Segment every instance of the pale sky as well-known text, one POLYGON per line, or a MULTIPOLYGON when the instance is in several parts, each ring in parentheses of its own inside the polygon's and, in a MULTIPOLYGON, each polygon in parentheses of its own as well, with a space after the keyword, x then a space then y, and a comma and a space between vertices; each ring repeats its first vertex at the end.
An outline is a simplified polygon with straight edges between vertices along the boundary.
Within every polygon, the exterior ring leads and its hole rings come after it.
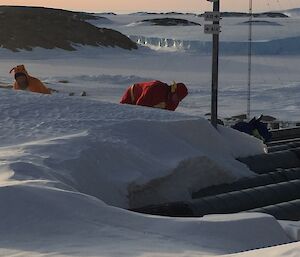
MULTIPOLYGON (((44 1, 38 0, 30 0, 26 1, 22 0, 0 0, 0 5, 18 5, 43 6, 73 10, 100 12, 107 12, 109 11, 121 13, 125 13, 139 11, 155 11, 159 12, 168 11, 176 11, 200 13, 204 11, 212 9, 212 4, 204 0, 74 0, 48 0, 44 1)), ((298 7, 300 7, 300 0, 253 0, 254 7, 254 11, 273 11, 298 7)), ((221 0, 222 11, 247 11, 248 7, 248 0, 221 0)))

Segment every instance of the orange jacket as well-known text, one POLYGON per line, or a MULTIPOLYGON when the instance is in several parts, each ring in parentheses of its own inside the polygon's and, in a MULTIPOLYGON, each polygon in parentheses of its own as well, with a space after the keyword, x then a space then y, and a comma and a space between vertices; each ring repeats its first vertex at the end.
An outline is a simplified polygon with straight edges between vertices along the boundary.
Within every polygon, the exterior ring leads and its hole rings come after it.
POLYGON ((144 106, 163 109, 175 111, 178 106, 179 102, 172 102, 172 94, 176 93, 180 102, 188 95, 188 91, 185 85, 181 83, 175 84, 175 87, 173 91, 173 86, 169 86, 169 85, 160 81, 151 81, 149 82, 139 83, 133 85, 127 89, 120 102, 122 104, 127 104, 144 106))
MULTIPOLYGON (((15 74, 20 73, 24 73, 27 78, 28 82, 28 86, 26 90, 36 93, 49 94, 51 94, 51 90, 44 85, 40 80, 29 75, 27 71, 26 70, 24 65, 21 65, 17 66, 10 71, 11 74, 13 70, 15 74)), ((16 80, 13 87, 16 90, 21 90, 16 80)))

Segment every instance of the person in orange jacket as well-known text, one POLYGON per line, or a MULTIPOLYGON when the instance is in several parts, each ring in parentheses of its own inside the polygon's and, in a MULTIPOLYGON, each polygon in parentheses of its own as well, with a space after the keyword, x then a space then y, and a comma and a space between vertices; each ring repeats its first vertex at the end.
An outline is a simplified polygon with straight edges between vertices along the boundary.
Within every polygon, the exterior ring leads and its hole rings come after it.
POLYGON ((11 70, 10 73, 14 72, 15 82, 13 88, 15 90, 25 90, 36 93, 47 94, 51 94, 51 90, 44 85, 40 80, 29 75, 27 71, 26 70, 24 65, 18 65, 11 70))
POLYGON ((188 90, 186 86, 182 83, 178 83, 174 82, 171 86, 158 80, 154 81, 139 83, 133 85, 128 88, 124 94, 120 102, 122 104, 127 104, 144 106, 156 108, 164 109, 172 111, 175 111, 179 104, 188 94, 188 90))

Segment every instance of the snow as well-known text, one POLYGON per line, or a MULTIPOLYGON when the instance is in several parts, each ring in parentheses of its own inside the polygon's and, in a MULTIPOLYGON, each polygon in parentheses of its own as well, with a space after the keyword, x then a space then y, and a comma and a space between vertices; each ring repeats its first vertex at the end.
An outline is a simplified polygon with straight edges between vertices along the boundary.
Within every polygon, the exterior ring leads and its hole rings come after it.
POLYGON ((288 235, 292 240, 296 241, 300 241, 300 222, 292 221, 280 221, 279 220, 280 224, 288 234, 288 235))
MULTIPOLYGON (((24 63, 31 74, 40 78, 50 87, 57 89, 61 92, 50 96, 0 89, 0 256, 215 256, 230 254, 235 257, 262 256, 283 257, 298 256, 299 244, 293 242, 299 239, 299 222, 279 221, 266 214, 250 214, 216 215, 199 218, 167 218, 137 214, 121 209, 171 201, 188 200, 192 191, 214 184, 234 181, 239 178, 255 175, 235 158, 265 153, 265 146, 256 139, 227 128, 220 127, 216 131, 203 116, 210 111, 210 55, 180 48, 174 43, 172 47, 154 46, 156 50, 145 47, 132 51, 110 48, 79 47, 77 52, 37 49, 31 52, 12 53, 0 48, 0 84, 9 84, 12 79, 8 72, 13 65, 24 63), (117 104, 123 92, 132 83, 151 79, 184 82, 189 86, 190 94, 175 112, 117 104), (78 97, 81 91, 87 91, 88 97, 78 97), (67 95, 74 91, 74 98, 67 95), (269 247, 260 251, 254 249, 269 247), (272 246, 290 243, 283 246, 272 246)), ((255 56, 253 62, 253 113, 273 115, 284 120, 299 120, 299 56, 284 55, 255 56)), ((246 88, 247 60, 246 56, 228 55, 220 58, 220 113, 224 118, 246 111, 246 88)), ((194 28, 153 28, 149 26, 126 26, 143 19, 142 15, 110 15, 111 23, 106 25, 131 36, 176 40, 195 41, 202 43, 211 39, 194 28)), ((283 27, 256 31, 257 41, 268 43, 281 38, 289 44, 289 37, 299 37, 299 20, 292 18, 279 20, 283 27)), ((224 19, 223 42, 243 42, 245 33, 238 24, 243 19, 224 19)), ((190 20, 197 22, 199 18, 188 16, 190 20)))
MULTIPOLYGON (((1 119, 0 180, 0 256, 46 256, 50 254, 57 256, 131 256, 135 255, 150 256, 154 254, 169 256, 179 253, 186 256, 199 256, 231 253, 291 242, 280 225, 273 217, 263 214, 241 214, 226 216, 208 216, 201 219, 182 219, 155 217, 137 214, 109 206, 110 205, 128 207, 127 196, 133 184, 145 187, 155 180, 168 181, 169 188, 153 188, 153 196, 151 201, 164 201, 166 196, 175 199, 188 196, 186 189, 190 187, 233 180, 239 177, 253 175, 246 167, 236 161, 233 157, 262 153, 264 146, 258 140, 230 129, 220 128, 220 133, 214 130, 206 120, 178 113, 139 107, 125 106, 85 98, 60 95, 43 95, 5 90, 1 90, 1 119), (178 191, 171 190, 172 185, 178 187, 178 191), (159 195, 160 190, 166 195, 159 195), (255 235, 260 234, 259 240, 255 235)), ((137 204, 144 196, 135 192, 137 200, 131 204, 137 204)))
POLYGON ((187 189, 220 182, 230 181, 242 176, 248 176, 252 174, 247 168, 235 161, 233 157, 262 153, 264 147, 258 140, 230 129, 220 128, 220 133, 214 130, 206 120, 173 112, 120 105, 82 98, 56 95, 50 96, 1 90, 1 119, 3 123, 1 127, 0 169, 1 173, 0 190, 0 230, 3 234, 0 238, 0 256, 42 256, 53 252, 57 256, 130 256, 138 254, 152 256, 153 251, 168 256, 181 252, 187 256, 231 253, 290 242, 288 237, 275 219, 265 214, 241 214, 230 216, 209 216, 202 219, 169 219, 136 214, 108 206, 102 200, 111 205, 128 207, 128 193, 135 195, 132 204, 136 206, 146 197, 137 191, 130 191, 134 184, 146 189, 155 181, 163 181, 151 189, 152 199, 147 195, 149 203, 173 200, 189 197, 187 189), (259 240, 255 237, 260 234, 259 240))
POLYGON ((148 256, 164 254, 168 256, 172 256, 179 252, 191 256, 225 254, 291 242, 287 237, 276 220, 268 215, 258 214, 242 214, 230 216, 209 216, 202 219, 176 219, 145 216, 110 207, 99 200, 79 193, 55 189, 50 187, 34 185, 29 183, 23 184, 18 184, 0 188, 1 205, 5 207, 0 209, 1 247, 0 256, 46 256, 50 254, 57 256, 132 256, 137 255, 148 256))
MULTIPOLYGON (((31 73, 41 78, 55 88, 65 91, 75 91, 78 95, 83 89, 89 93, 89 97, 117 103, 125 88, 134 82, 154 79, 158 79, 170 83, 174 80, 185 82, 189 87, 191 93, 177 111, 201 117, 210 112, 211 62, 211 36, 203 34, 202 27, 193 27, 133 26, 129 26, 141 20, 164 17, 160 15, 144 15, 109 15, 113 23, 104 25, 93 21, 97 25, 115 29, 129 36, 144 47, 134 51, 124 51, 119 49, 109 48, 78 47, 79 51, 70 53, 62 50, 48 50, 36 49, 32 52, 13 53, 0 48, 0 82, 9 83, 11 79, 7 72, 14 64, 25 63, 31 73), (58 84, 57 80, 66 80, 71 82, 65 85, 58 84)), ((252 76, 252 107, 253 115, 265 114, 273 116, 281 120, 299 122, 299 104, 297 93, 299 93, 300 75, 298 71, 299 64, 299 18, 293 17, 287 19, 275 18, 263 20, 278 23, 284 26, 254 26, 253 31, 254 50, 252 76)), ((220 70, 220 106, 219 110, 221 118, 227 118, 247 112, 247 78, 248 68, 247 47, 248 29, 238 24, 248 20, 244 18, 224 18, 222 22, 220 70)), ((189 15, 167 15, 170 17, 186 19, 203 24, 203 18, 189 15)))
MULTIPOLYGON (((195 190, 208 185, 233 181, 243 176, 253 175, 245 166, 235 160, 236 157, 264 153, 264 146, 260 141, 223 127, 222 132, 231 136, 224 136, 213 129, 207 120, 161 110, 154 110, 114 104, 88 99, 56 95, 48 96, 2 90, 1 99, 2 112, 1 119, 4 123, 1 128, 0 138, 2 155, 8 152, 12 155, 4 157, 11 160, 9 165, 14 173, 13 177, 24 173, 22 163, 28 164, 29 158, 31 167, 54 177, 60 181, 59 176, 63 177, 64 183, 75 188, 80 191, 97 197, 110 204, 123 207, 129 207, 126 195, 131 194, 136 195, 135 188, 147 188, 153 179, 165 180, 165 177, 172 176, 182 190, 176 190, 176 197, 174 193, 174 183, 170 185, 170 198, 164 199, 165 195, 158 193, 160 185, 151 189, 158 195, 151 200, 156 202, 189 199, 191 193, 187 190, 195 190), (233 141, 237 142, 236 138, 240 138, 240 143, 228 143, 233 141), (246 149, 247 142, 253 143, 246 149)), ((133 202, 131 207, 137 205, 133 202)))
MULTIPOLYGON (((203 116, 210 111, 211 59, 210 55, 198 55, 193 53, 176 51, 170 52, 155 51, 145 48, 130 52, 118 49, 97 49, 88 47, 71 53, 60 50, 45 50, 37 49, 33 52, 10 53, 4 50, 0 51, 1 60, 0 67, 0 83, 11 83, 12 79, 8 73, 12 66, 22 63, 26 64, 30 73, 49 83, 49 86, 65 92, 73 92, 79 93, 84 90, 88 93, 89 97, 114 103, 118 102, 125 89, 132 83, 153 79, 158 79, 170 83, 174 80, 178 82, 182 81, 188 85, 190 93, 177 111, 198 116, 203 116), (58 83, 59 80, 66 80, 71 82, 67 84, 58 83)), ((253 115, 270 115, 282 120, 299 121, 299 103, 297 95, 299 88, 300 78, 298 68, 300 59, 296 56, 253 56, 252 105, 253 115)), ((220 86, 219 109, 221 118, 226 118, 246 112, 247 102, 247 56, 223 56, 220 60, 220 86)))

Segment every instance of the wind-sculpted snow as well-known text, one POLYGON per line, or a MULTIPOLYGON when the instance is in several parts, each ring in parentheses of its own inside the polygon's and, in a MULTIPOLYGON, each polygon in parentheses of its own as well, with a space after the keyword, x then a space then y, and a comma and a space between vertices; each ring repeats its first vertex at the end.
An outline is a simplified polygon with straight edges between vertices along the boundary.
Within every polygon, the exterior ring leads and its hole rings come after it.
POLYGON ((234 160, 235 157, 264 152, 263 145, 257 140, 230 129, 220 128, 219 132, 213 129, 207 121, 172 112, 136 107, 124 106, 85 99, 60 96, 48 96, 5 90, 1 90, 0 136, 0 256, 45 256, 50 253, 54 256, 175 256, 215 256, 221 254, 232 253, 291 242, 279 224, 273 217, 263 214, 245 214, 205 217, 201 219, 183 219, 163 218, 137 214, 111 207, 104 203, 126 207, 131 203, 137 206, 143 194, 135 201, 126 197, 139 194, 136 188, 149 190, 152 186, 152 198, 147 198, 153 202, 160 202, 169 197, 176 199, 189 197, 188 191, 195 186, 234 180, 239 177, 253 175, 246 167, 234 160), (167 182, 168 187, 161 190, 161 185, 167 182), (179 188, 175 194, 171 185, 179 188))
MULTIPOLYGON (((1 96, 1 118, 3 122, 0 135, 2 153, 10 152, 12 156, 5 156, 11 160, 15 176, 24 171, 22 165, 14 165, 19 162, 37 164, 42 168, 41 175, 46 171, 56 178, 57 182, 63 182, 66 186, 70 186, 80 192, 87 193, 116 206, 129 207, 128 194, 137 187, 148 188, 148 184, 153 180, 165 179, 175 171, 177 175, 174 182, 178 187, 181 182, 183 188, 176 193, 167 196, 177 200, 190 198, 188 190, 206 185, 231 181, 243 176, 251 176, 251 172, 233 158, 250 154, 263 153, 263 145, 256 140, 236 132, 225 136, 213 130, 210 124, 205 120, 195 118, 162 110, 155 110, 105 103, 88 99, 57 96, 31 95, 27 93, 4 90, 1 96), (227 139, 240 137, 240 144, 248 144, 247 150, 241 151, 230 144, 227 139), (200 178, 204 172, 207 176, 207 180, 183 181, 181 177, 195 176, 200 178), (189 161, 193 159, 193 169, 185 170, 182 166, 182 161, 189 161), (13 151, 22 153, 14 158, 13 151), (220 174, 218 180, 214 179, 216 173, 220 174)), ((160 203, 165 198, 162 192, 152 200, 160 203)))
POLYGON ((40 256, 93 256, 127 256, 189 256, 193 257, 200 256, 219 256, 223 254, 233 253, 291 242, 287 237, 278 223, 274 218, 264 214, 243 214, 227 216, 213 216, 200 219, 176 219, 145 216, 110 207, 95 198, 75 192, 27 183, 23 184, 0 187, 0 195, 1 205, 6 208, 0 208, 0 227, 1 231, 0 248, 0 256, 31 256, 35 257, 40 256))

